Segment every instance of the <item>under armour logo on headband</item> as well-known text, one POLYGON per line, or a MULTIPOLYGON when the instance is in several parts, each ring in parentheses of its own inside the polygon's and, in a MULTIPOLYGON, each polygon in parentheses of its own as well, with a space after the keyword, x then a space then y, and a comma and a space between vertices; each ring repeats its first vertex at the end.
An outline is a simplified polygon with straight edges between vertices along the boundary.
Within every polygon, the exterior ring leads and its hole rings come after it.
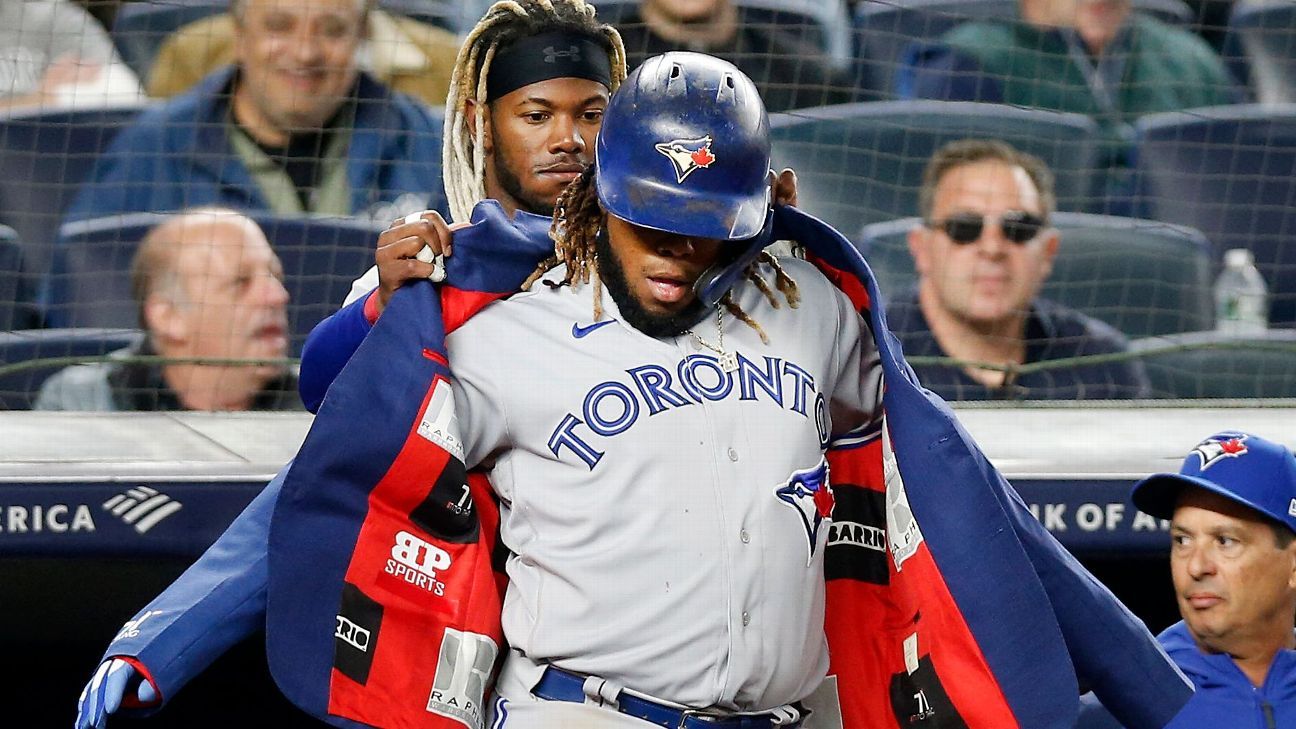
POLYGON ((579 46, 574 45, 570 45, 567 50, 557 50, 552 46, 548 46, 543 49, 545 56, 544 63, 553 63, 559 58, 568 58, 575 62, 579 62, 581 59, 579 46))

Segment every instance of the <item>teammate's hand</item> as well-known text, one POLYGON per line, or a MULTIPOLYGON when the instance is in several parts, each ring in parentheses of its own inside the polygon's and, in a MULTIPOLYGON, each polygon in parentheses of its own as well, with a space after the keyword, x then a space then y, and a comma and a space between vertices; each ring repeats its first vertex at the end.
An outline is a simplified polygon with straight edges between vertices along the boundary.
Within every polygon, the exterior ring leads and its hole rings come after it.
POLYGON ((102 662, 80 695, 75 729, 102 729, 107 726, 107 717, 119 709, 128 690, 138 684, 134 691, 134 698, 141 704, 147 705, 156 702, 158 698, 156 690, 152 683, 144 678, 126 661, 115 658, 102 662))
POLYGON ((464 226, 458 225, 451 228, 437 211, 426 211, 398 219, 379 236, 375 257, 379 275, 379 282, 376 306, 380 314, 398 287, 409 281, 427 278, 441 280, 435 274, 444 275, 444 268, 438 266, 440 257, 451 255, 453 230, 464 226))
POLYGON ((785 168, 776 175, 772 170, 770 174, 773 191, 773 200, 775 205, 797 206, 797 180, 795 172, 789 168, 785 168))

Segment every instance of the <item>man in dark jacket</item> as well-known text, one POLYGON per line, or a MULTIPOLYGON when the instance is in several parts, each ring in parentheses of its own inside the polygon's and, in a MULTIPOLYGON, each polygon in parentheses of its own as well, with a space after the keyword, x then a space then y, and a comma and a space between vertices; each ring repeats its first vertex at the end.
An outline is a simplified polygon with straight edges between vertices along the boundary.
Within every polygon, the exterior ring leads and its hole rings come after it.
POLYGON ((359 215, 385 221, 415 210, 442 207, 440 171, 440 124, 425 106, 386 87, 357 69, 357 53, 364 35, 368 0, 317 0, 313 2, 238 1, 231 7, 237 30, 236 65, 214 72, 193 90, 143 114, 116 139, 68 211, 69 220, 140 211, 173 211, 201 204, 289 213, 359 215))
POLYGON ((928 163, 920 193, 921 223, 909 233, 908 243, 920 279, 916 291, 898 294, 889 304, 889 323, 909 357, 947 357, 954 361, 947 365, 914 365, 924 386, 946 399, 1104 399, 1146 396, 1149 386, 1142 363, 1081 364, 1023 374, 1015 372, 1019 365, 1125 351, 1129 347, 1125 337, 1109 325, 1037 295, 1050 273, 1059 245, 1059 234, 1047 224, 1055 204, 1052 175, 1042 161, 998 141, 973 139, 953 142, 939 150, 928 163))

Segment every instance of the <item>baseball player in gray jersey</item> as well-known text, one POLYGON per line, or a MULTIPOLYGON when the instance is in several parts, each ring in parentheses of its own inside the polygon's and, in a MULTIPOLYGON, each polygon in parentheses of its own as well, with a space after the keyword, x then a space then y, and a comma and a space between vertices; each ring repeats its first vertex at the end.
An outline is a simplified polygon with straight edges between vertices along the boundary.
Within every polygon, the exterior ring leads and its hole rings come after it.
POLYGON ((611 100, 592 166, 563 194, 556 217, 557 255, 538 270, 526 292, 488 307, 446 339, 456 377, 454 392, 467 466, 486 468, 502 502, 501 540, 512 551, 502 625, 511 650, 498 683, 495 719, 502 727, 677 724, 685 707, 706 712, 722 726, 792 726, 804 717, 799 703, 820 685, 829 664, 823 631, 825 530, 809 528, 826 489, 825 449, 832 438, 870 425, 881 394, 871 335, 847 299, 807 262, 769 257, 747 242, 762 231, 770 201, 768 124, 756 88, 734 66, 699 54, 670 54, 647 61, 611 100), (705 289, 717 272, 742 271, 734 285, 709 297, 705 289))

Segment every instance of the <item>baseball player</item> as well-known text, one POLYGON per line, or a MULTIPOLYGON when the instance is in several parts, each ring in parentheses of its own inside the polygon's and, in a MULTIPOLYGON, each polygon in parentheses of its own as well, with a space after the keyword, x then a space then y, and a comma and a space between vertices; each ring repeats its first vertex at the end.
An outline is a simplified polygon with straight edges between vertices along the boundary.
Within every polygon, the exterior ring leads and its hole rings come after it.
POLYGON ((768 122, 755 85, 728 62, 696 54, 669 54, 645 61, 613 98, 598 140, 595 164, 563 194, 556 219, 557 255, 538 270, 526 292, 485 309, 446 339, 456 376, 454 394, 468 468, 485 467, 501 501, 501 540, 511 551, 502 621, 508 646, 494 709, 499 727, 586 726, 792 726, 805 716, 799 703, 819 686, 829 665, 823 627, 825 529, 813 528, 828 489, 824 452, 831 439, 873 426, 881 382, 868 327, 846 297, 808 263, 747 250, 765 224, 770 203, 768 122), (730 266, 742 270, 735 284, 707 297, 709 276, 730 266), (500 362, 528 362, 525 375, 500 362))

